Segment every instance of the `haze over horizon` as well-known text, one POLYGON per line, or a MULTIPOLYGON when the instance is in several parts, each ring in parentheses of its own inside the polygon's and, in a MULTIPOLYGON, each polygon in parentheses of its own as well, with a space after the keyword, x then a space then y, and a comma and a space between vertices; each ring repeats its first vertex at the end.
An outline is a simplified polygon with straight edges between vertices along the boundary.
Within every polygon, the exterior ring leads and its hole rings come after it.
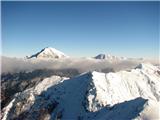
POLYGON ((24 57, 27 55, 31 55, 37 52, 46 47, 53 47, 65 53, 70 56, 81 57, 91 57, 101 53, 111 54, 119 56, 130 57, 140 57, 154 59, 159 59, 160 54, 159 51, 159 2, 142 2, 138 1, 132 2, 110 2, 83 2, 56 2, 52 1, 48 2, 37 2, 29 1, 23 2, 19 1, 15 2, 7 1, 2 1, 2 55, 6 56, 17 57, 24 57))

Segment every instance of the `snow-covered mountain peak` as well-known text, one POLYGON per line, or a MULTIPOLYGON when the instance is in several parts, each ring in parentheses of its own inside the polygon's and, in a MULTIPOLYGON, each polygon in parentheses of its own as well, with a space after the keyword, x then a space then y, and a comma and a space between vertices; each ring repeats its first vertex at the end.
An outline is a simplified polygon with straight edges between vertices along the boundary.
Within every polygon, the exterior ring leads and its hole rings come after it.
POLYGON ((99 54, 93 58, 97 59, 106 59, 106 55, 104 54, 99 54))
POLYGON ((160 101, 160 93, 157 91, 160 91, 160 84, 159 80, 160 74, 157 74, 158 69, 157 67, 150 64, 143 63, 138 66, 144 66, 142 67, 133 69, 130 71, 122 71, 115 73, 111 72, 111 73, 104 74, 106 73, 96 72, 97 71, 92 72, 92 78, 88 88, 87 100, 88 102, 86 106, 86 110, 93 112, 97 111, 101 109, 105 106, 107 105, 111 106, 115 104, 123 102, 126 100, 133 99, 139 97, 145 98, 146 99, 150 99, 154 101, 160 101))
POLYGON ((62 52, 54 48, 50 47, 47 47, 43 49, 39 52, 29 57, 26 58, 64 58, 69 57, 62 52))
POLYGON ((152 69, 156 70, 157 68, 158 67, 151 65, 153 64, 147 63, 141 63, 135 68, 144 69, 152 69))
POLYGON ((100 54, 96 56, 93 58, 98 59, 104 59, 114 62, 121 60, 125 60, 128 59, 124 57, 120 57, 109 54, 100 54))
POLYGON ((138 65, 135 69, 138 69, 142 71, 146 71, 145 72, 154 74, 157 73, 155 74, 160 74, 160 71, 158 67, 156 66, 151 65, 153 64, 147 63, 142 63, 138 65))

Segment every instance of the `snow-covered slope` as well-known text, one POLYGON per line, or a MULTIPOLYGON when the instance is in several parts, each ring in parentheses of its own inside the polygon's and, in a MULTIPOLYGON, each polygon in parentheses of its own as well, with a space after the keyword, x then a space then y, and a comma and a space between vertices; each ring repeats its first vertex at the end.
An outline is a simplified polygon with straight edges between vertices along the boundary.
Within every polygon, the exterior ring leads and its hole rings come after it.
POLYGON ((113 55, 107 54, 108 55, 104 54, 100 54, 96 56, 93 58, 98 59, 104 59, 116 61, 117 60, 126 60, 128 58, 122 57, 118 57, 113 55))
POLYGON ((132 60, 130 61, 134 60, 143 62, 143 58, 129 58, 116 56, 108 54, 100 54, 94 57, 96 59, 103 60, 107 60, 111 62, 118 62, 126 60, 132 60))
POLYGON ((67 78, 63 78, 58 76, 54 76, 47 78, 43 80, 34 87, 26 90, 21 93, 16 94, 12 101, 2 110, 2 120, 18 119, 25 120, 33 120, 37 119, 46 120, 52 119, 51 120, 57 119, 66 120, 91 120, 95 119, 106 120, 129 120, 133 119, 140 120, 159 120, 158 111, 160 96, 160 69, 157 67, 150 64, 141 64, 135 68, 129 71, 122 71, 115 73, 107 73, 93 72, 85 73, 71 79, 67 78))
POLYGON ((30 56, 31 57, 26 57, 29 58, 62 58, 69 57, 63 53, 62 52, 55 49, 56 48, 47 47, 43 49, 39 52, 35 54, 30 56))

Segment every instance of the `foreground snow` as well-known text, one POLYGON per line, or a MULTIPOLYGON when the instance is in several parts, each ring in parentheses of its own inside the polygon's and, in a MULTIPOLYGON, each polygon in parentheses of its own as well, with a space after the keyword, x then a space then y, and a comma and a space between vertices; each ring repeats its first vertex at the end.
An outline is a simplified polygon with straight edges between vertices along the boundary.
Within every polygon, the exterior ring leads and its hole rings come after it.
POLYGON ((157 67, 150 64, 141 64, 135 68, 129 71, 122 71, 115 73, 108 73, 108 74, 97 72, 91 72, 82 74, 76 77, 71 79, 58 76, 53 76, 49 78, 44 79, 34 87, 26 90, 21 93, 16 94, 12 101, 2 110, 2 120, 19 119, 31 120, 40 119, 46 120, 53 119, 72 120, 81 119, 94 120, 92 119, 111 120, 117 120, 121 119, 126 120, 134 119, 141 120, 158 120, 159 118, 158 113, 160 105, 159 100, 160 102, 160 69, 157 67))

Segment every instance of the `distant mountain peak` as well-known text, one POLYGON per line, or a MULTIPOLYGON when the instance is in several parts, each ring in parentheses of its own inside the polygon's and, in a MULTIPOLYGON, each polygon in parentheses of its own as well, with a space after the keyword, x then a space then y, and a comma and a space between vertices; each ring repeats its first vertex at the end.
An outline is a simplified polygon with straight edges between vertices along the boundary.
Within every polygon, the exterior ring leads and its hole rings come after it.
POLYGON ((31 57, 26 57, 30 59, 31 58, 58 58, 56 59, 61 58, 69 57, 62 52, 54 48, 50 47, 45 47, 45 48, 41 50, 41 51, 36 53, 36 54, 29 56, 31 57))
POLYGON ((98 59, 105 59, 113 61, 121 60, 125 60, 127 58, 123 57, 120 57, 109 54, 99 54, 93 58, 98 59))

